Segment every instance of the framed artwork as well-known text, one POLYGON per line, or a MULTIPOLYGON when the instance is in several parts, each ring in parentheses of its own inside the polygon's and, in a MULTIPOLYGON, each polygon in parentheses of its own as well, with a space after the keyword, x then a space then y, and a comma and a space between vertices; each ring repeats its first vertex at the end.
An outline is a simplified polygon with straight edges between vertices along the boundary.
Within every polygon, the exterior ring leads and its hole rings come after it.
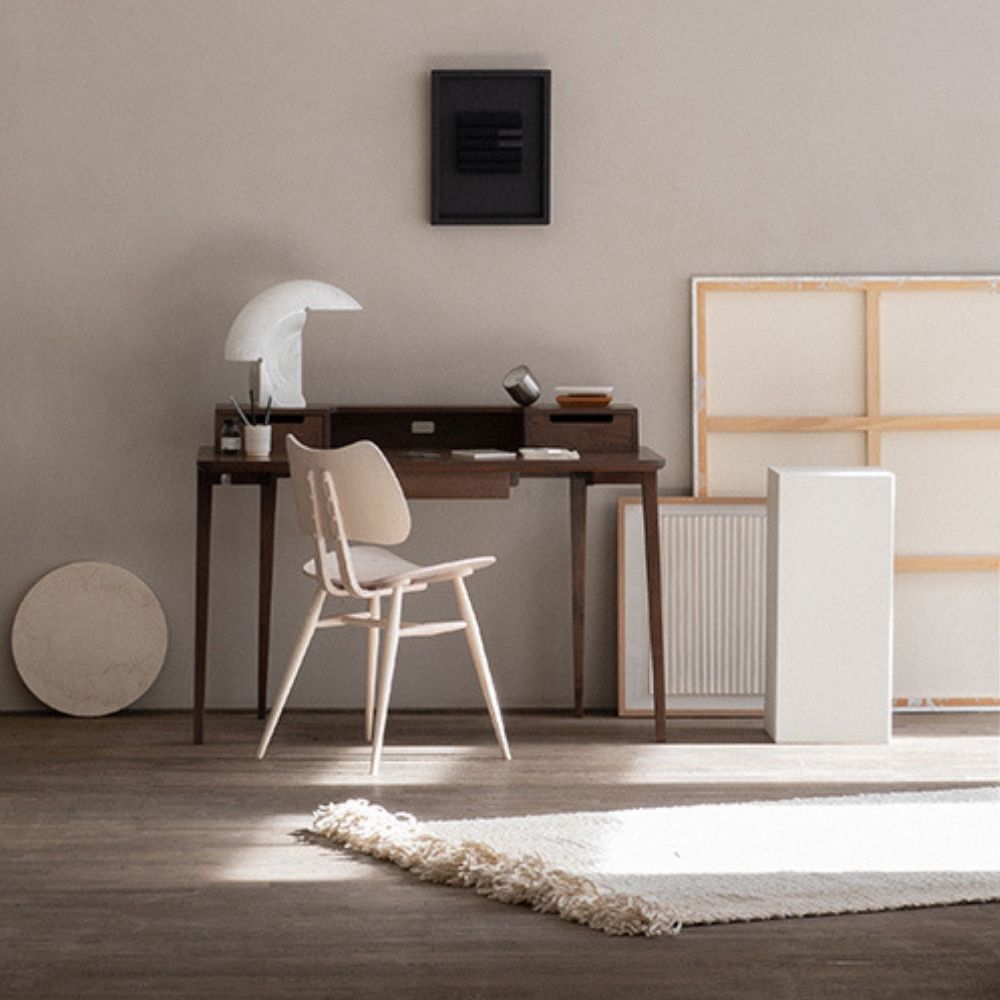
POLYGON ((432 194, 431 223, 437 225, 500 224, 549 224, 550 93, 551 75, 549 70, 434 70, 432 74, 432 194))

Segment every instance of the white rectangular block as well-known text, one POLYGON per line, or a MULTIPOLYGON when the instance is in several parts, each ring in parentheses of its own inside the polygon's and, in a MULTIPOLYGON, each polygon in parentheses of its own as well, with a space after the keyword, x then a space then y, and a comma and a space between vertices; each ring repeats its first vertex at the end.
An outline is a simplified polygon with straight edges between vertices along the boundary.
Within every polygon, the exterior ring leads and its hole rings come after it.
POLYGON ((859 468, 783 467, 768 470, 768 611, 765 725, 777 743, 887 743, 891 734, 894 475, 882 469, 859 468))

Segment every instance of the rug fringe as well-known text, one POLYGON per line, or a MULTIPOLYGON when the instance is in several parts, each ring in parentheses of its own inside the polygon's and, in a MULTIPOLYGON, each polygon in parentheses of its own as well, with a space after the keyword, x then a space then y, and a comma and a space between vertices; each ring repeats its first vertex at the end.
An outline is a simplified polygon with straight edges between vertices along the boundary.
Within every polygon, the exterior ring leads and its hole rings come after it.
POLYGON ((474 888, 478 894, 506 903, 528 905, 538 913, 552 913, 612 935, 644 936, 677 935, 682 925, 678 916, 646 898, 618 893, 599 887, 588 878, 549 868, 535 855, 506 855, 480 842, 467 840, 455 844, 427 830, 409 813, 392 813, 361 798, 323 805, 313 813, 312 831, 339 844, 378 859, 388 860, 424 880, 447 885, 474 888))

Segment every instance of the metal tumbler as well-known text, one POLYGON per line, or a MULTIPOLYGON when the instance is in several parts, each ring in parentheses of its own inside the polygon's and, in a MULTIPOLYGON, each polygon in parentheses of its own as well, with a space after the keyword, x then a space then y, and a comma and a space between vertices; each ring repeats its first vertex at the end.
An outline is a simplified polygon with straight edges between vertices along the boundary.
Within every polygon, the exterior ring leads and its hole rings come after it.
POLYGON ((510 370, 503 378, 503 387, 515 402, 522 406, 530 406, 540 398, 541 392, 539 385, 527 366, 521 365, 510 370))

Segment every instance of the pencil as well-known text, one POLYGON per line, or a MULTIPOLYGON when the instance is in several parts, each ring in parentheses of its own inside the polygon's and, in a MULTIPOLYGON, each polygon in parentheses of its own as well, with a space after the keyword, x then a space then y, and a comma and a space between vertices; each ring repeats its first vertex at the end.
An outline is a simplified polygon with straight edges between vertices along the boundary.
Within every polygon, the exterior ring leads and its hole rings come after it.
POLYGON ((232 402, 244 424, 250 427, 250 422, 234 396, 230 395, 229 399, 232 402))

